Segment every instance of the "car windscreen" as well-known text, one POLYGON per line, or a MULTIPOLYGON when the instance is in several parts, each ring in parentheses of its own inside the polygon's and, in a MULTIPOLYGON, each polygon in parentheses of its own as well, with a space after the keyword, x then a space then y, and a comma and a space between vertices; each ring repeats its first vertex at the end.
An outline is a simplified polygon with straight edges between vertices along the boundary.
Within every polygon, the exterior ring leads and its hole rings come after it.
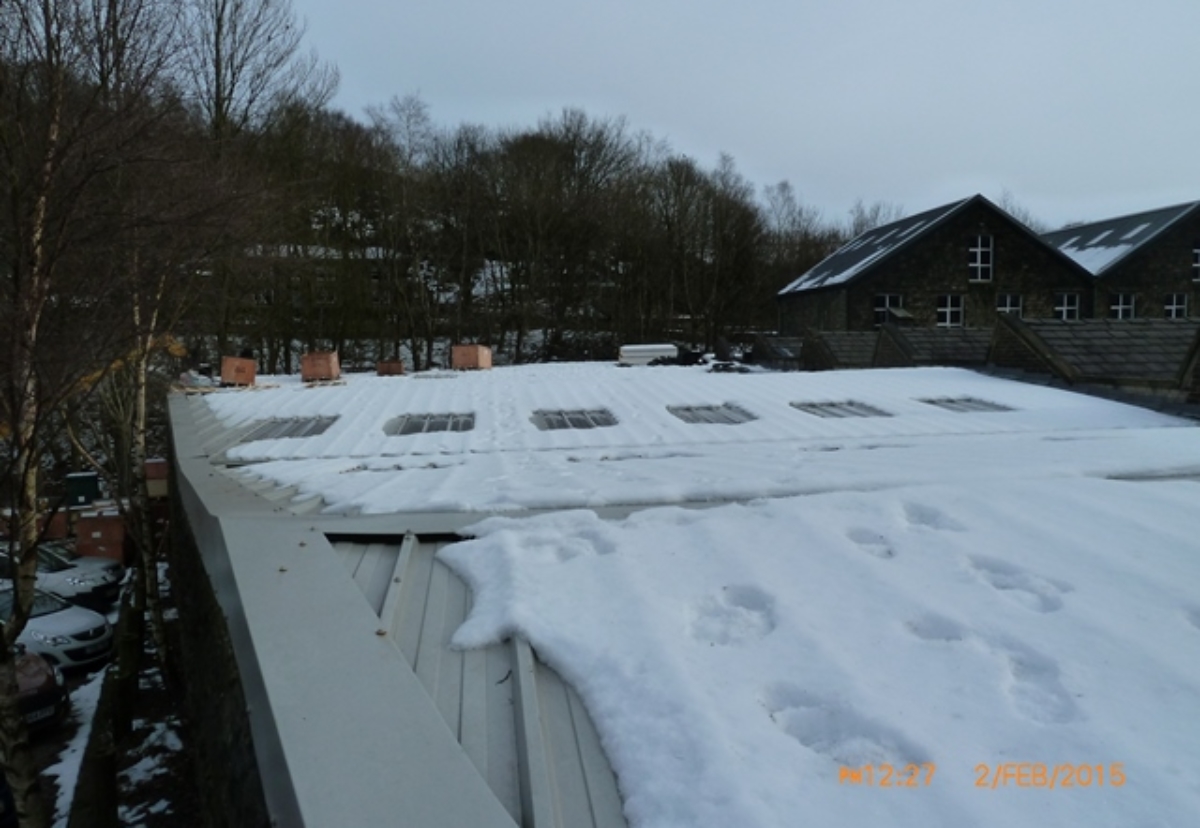
MULTIPOLYGON (((61 599, 48 593, 35 591, 33 605, 31 609, 30 617, 34 618, 60 611, 69 605, 61 599)), ((13 593, 10 589, 0 592, 0 619, 11 619, 13 608, 13 593)))

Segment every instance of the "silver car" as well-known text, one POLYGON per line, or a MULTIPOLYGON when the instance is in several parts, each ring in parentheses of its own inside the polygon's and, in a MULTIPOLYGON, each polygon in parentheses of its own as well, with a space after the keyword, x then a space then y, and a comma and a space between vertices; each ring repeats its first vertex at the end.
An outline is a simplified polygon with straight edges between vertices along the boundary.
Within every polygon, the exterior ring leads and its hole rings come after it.
MULTIPOLYGON (((17 640, 30 651, 38 653, 51 664, 65 669, 97 666, 110 658, 113 646, 113 630, 105 617, 93 611, 70 603, 47 592, 35 590, 33 605, 25 628, 17 640)), ((13 591, 11 586, 0 587, 0 618, 10 618, 13 610, 13 591)))

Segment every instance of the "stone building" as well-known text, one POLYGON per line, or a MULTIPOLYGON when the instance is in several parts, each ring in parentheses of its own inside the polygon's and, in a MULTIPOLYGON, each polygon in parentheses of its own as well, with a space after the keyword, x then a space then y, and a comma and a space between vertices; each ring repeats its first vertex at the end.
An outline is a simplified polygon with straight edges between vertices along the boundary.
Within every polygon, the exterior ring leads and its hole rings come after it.
POLYGON ((1183 319, 1200 312, 1200 201, 1076 226, 1042 235, 1042 239, 1084 267, 1093 277, 1092 301, 1095 318, 1128 319, 1183 319))
POLYGON ((864 232, 780 291, 781 334, 795 337, 805 331, 870 331, 891 320, 918 327, 991 328, 999 311, 1029 318, 1056 318, 1091 317, 1093 309, 1092 278, 1088 270, 982 196, 977 195, 864 232))

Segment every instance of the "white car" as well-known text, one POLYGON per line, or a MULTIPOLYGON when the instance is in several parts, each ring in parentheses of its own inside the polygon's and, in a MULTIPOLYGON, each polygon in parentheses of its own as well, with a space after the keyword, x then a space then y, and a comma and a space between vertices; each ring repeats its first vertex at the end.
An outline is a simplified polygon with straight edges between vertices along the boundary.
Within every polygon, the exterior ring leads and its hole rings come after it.
MULTIPOLYGON (((112 567, 101 564, 81 564, 66 557, 58 547, 44 545, 38 547, 37 574, 36 587, 75 603, 98 609, 106 609, 114 603, 118 596, 123 573, 118 563, 111 561, 112 567)), ((11 564, 7 548, 0 552, 0 577, 10 580, 11 564)))
MULTIPOLYGON (((38 653, 52 665, 66 669, 92 667, 110 659, 113 646, 113 630, 105 617, 91 610, 71 604, 52 594, 36 589, 29 620, 17 641, 30 651, 38 653)), ((10 618, 13 610, 13 591, 11 586, 0 587, 0 618, 10 618)))

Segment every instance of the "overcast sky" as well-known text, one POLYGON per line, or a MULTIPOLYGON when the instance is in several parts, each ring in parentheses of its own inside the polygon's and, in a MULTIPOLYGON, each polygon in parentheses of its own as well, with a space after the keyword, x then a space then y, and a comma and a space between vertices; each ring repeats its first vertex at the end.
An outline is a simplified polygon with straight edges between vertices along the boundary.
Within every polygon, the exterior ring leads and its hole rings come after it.
POLYGON ((446 0, 404 3, 393 0, 292 0, 298 16, 308 21, 308 43, 340 69, 342 81, 334 105, 360 118, 366 106, 411 93, 420 94, 438 125, 534 126, 544 116, 577 106, 593 117, 623 116, 633 131, 645 131, 712 169, 722 151, 731 155, 742 174, 759 187, 788 179, 804 201, 840 222, 856 199, 892 202, 911 214, 979 192, 997 201, 1004 191, 1052 227, 1200 199, 1200 0, 771 0, 591 0, 446 0))

